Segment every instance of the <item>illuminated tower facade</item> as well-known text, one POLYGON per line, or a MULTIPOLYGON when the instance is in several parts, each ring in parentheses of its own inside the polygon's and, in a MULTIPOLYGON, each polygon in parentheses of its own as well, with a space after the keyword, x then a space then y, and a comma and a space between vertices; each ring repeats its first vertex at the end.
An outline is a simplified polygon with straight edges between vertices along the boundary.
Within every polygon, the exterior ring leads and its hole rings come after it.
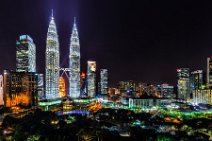
POLYGON ((210 89, 212 88, 212 57, 208 57, 207 60, 207 88, 210 89))
POLYGON ((0 75, 0 105, 4 105, 3 96, 3 77, 4 76, 0 75))
POLYGON ((58 36, 54 19, 53 14, 52 12, 51 20, 49 26, 47 35, 46 48, 46 85, 46 98, 49 99, 54 99, 59 98, 59 55, 60 57, 59 51, 59 47, 58 36))
POLYGON ((80 92, 81 90, 80 95, 81 97, 85 97, 86 95, 86 73, 82 72, 80 76, 80 86, 81 87, 80 90, 81 88, 80 92))
POLYGON ((95 75, 96 71, 96 62, 94 61, 88 61, 87 64, 87 96, 91 98, 95 97, 96 93, 96 73, 95 75))
POLYGON ((59 94, 61 98, 64 98, 66 95, 66 88, 65 79, 61 76, 59 80, 59 94))
POLYGON ((70 52, 69 59, 70 65, 69 63, 70 71, 69 88, 69 97, 74 98, 79 98, 80 94, 80 46, 78 34, 76 23, 76 21, 74 18, 74 22, 71 37, 70 42, 70 52))
POLYGON ((182 100, 189 100, 190 98, 190 94, 189 79, 190 75, 189 74, 189 68, 179 68, 178 70, 177 68, 178 83, 177 85, 178 89, 178 98, 182 100))
POLYGON ((17 72, 36 72, 36 48, 34 43, 31 37, 27 35, 21 35, 17 41, 16 44, 16 68, 17 72))
POLYGON ((100 86, 101 94, 108 94, 108 70, 106 69, 100 69, 100 86))
POLYGON ((198 70, 191 72, 190 79, 190 89, 193 90, 201 89, 205 87, 206 86, 202 84, 205 82, 203 80, 203 70, 198 70))

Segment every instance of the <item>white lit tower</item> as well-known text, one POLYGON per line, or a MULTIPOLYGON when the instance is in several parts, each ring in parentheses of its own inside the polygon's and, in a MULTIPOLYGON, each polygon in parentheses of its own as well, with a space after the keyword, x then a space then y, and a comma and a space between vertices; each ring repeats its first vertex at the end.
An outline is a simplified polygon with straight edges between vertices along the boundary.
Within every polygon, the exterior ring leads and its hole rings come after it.
POLYGON ((69 97, 74 98, 79 98, 80 94, 80 46, 78 34, 76 23, 76 21, 74 17, 74 22, 71 36, 70 43, 70 52, 69 59, 70 65, 69 63, 70 71, 69 88, 69 97))
POLYGON ((53 14, 53 10, 52 12, 51 20, 50 22, 47 35, 46 48, 46 91, 46 98, 49 99, 54 99, 59 98, 59 55, 60 57, 59 48, 58 36, 54 19, 53 14))

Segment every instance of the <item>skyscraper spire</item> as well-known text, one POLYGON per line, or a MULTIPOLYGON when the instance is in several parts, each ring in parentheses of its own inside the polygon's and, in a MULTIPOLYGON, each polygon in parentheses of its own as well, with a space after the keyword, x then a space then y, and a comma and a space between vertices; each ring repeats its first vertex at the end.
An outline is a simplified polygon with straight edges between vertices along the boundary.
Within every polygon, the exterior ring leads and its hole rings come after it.
POLYGON ((54 12, 52 8, 52 12, 51 19, 54 19, 54 12))
POLYGON ((54 99, 59 98, 59 55, 60 55, 59 51, 59 47, 58 36, 54 19, 53 15, 53 11, 52 9, 52 13, 51 20, 49 26, 47 35, 46 48, 46 98, 49 99, 54 99))
POLYGON ((80 46, 78 34, 76 23, 76 18, 74 18, 74 22, 71 36, 70 43, 70 50, 69 61, 70 71, 69 88, 69 97, 74 98, 79 98, 80 94, 80 46))
POLYGON ((76 26, 76 17, 74 17, 74 23, 76 26))

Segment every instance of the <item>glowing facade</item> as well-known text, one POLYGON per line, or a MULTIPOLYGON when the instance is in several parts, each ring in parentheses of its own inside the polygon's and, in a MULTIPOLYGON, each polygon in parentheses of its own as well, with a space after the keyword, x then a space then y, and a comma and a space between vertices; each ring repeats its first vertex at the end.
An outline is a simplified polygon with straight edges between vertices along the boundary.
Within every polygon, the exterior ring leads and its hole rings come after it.
POLYGON ((212 88, 212 57, 208 57, 207 60, 207 86, 209 89, 212 88))
POLYGON ((36 74, 32 72, 17 72, 6 70, 4 70, 4 81, 3 86, 4 94, 3 99, 4 97, 4 103, 5 107, 10 107, 18 105, 31 106, 29 105, 33 106, 37 105, 37 99, 38 101, 37 94, 37 74, 36 74))
POLYGON ((189 72, 189 68, 179 68, 181 69, 177 69, 178 81, 177 88, 178 86, 178 98, 182 100, 189 100, 190 98, 190 94, 189 79, 189 75, 190 77, 189 72))
POLYGON ((18 41, 16 43, 17 47, 16 54, 16 71, 19 72, 36 72, 36 48, 34 43, 31 37, 27 35, 23 35, 21 36, 20 36, 18 41))
POLYGON ((198 70, 191 72, 190 79, 190 89, 193 90, 201 89, 203 86, 203 70, 198 70))
POLYGON ((65 97, 66 95, 66 88, 65 79, 61 76, 59 80, 59 94, 61 98, 65 97))
POLYGON ((47 35, 46 48, 46 84, 46 88, 45 93, 46 91, 46 98, 49 99, 54 99, 59 98, 59 55, 60 57, 59 48, 58 36, 54 19, 53 14, 52 15, 51 20, 49 26, 47 35))
POLYGON ((86 95, 86 75, 83 71, 80 76, 80 83, 81 87, 80 85, 81 88, 80 92, 81 90, 80 95, 81 97, 85 97, 86 95))
POLYGON ((173 86, 169 84, 164 83, 163 85, 162 83, 160 89, 161 87, 161 94, 162 98, 172 99, 176 98, 175 94, 174 93, 174 86, 173 86))
POLYGON ((208 104, 212 104, 212 90, 208 90, 210 89, 206 90, 194 90, 192 91, 193 97, 192 102, 196 104, 201 103, 208 104))
POLYGON ((69 63, 70 71, 69 88, 69 97, 74 98, 79 98, 80 94, 80 47, 78 33, 75 19, 74 18, 74 23, 71 36, 70 51, 69 60, 70 58, 70 65, 69 63))
POLYGON ((100 86, 101 94, 108 94, 108 70, 106 69, 101 69, 100 72, 100 86))
POLYGON ((96 73, 95 75, 96 71, 96 62, 94 61, 88 61, 87 64, 87 96, 91 98, 95 97, 96 93, 96 73))
POLYGON ((4 105, 3 96, 3 77, 4 76, 0 75, 0 105, 4 105))

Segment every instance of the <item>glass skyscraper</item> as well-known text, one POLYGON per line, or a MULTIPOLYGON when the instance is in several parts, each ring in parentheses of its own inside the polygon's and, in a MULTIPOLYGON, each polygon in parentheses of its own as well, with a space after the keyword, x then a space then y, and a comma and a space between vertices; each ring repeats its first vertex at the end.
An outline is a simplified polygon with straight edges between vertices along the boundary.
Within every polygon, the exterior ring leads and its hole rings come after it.
POLYGON ((95 97, 96 93, 96 73, 95 75, 96 71, 96 62, 94 61, 87 61, 87 93, 88 97, 92 98, 95 97))
POLYGON ((47 35, 46 48, 46 85, 46 91, 45 89, 46 94, 46 98, 49 99, 54 99, 59 98, 59 61, 60 54, 59 51, 59 47, 58 36, 54 19, 53 14, 52 12, 51 20, 49 26, 47 35))
POLYGON ((177 69, 178 83, 177 85, 178 89, 178 98, 182 100, 189 100, 190 98, 190 93, 189 80, 189 76, 190 76, 189 72, 189 68, 179 68, 181 69, 177 69))
POLYGON ((212 57, 208 57, 207 60, 207 88, 210 89, 212 88, 212 57))
POLYGON ((101 94, 108 94, 108 70, 106 69, 100 69, 100 88, 101 94))
POLYGON ((3 96, 3 77, 4 76, 0 75, 0 105, 4 105, 3 96))
POLYGON ((80 94, 80 46, 78 34, 76 23, 76 21, 74 17, 74 22, 71 36, 70 43, 70 48, 69 63, 70 71, 69 88, 69 97, 74 98, 79 98, 80 94))
POLYGON ((203 85, 203 70, 198 70, 191 72, 190 79, 190 89, 193 90, 201 89, 203 85))
POLYGON ((31 37, 27 35, 21 35, 17 41, 16 44, 17 48, 16 53, 16 71, 19 72, 36 72, 36 48, 34 43, 31 37))

